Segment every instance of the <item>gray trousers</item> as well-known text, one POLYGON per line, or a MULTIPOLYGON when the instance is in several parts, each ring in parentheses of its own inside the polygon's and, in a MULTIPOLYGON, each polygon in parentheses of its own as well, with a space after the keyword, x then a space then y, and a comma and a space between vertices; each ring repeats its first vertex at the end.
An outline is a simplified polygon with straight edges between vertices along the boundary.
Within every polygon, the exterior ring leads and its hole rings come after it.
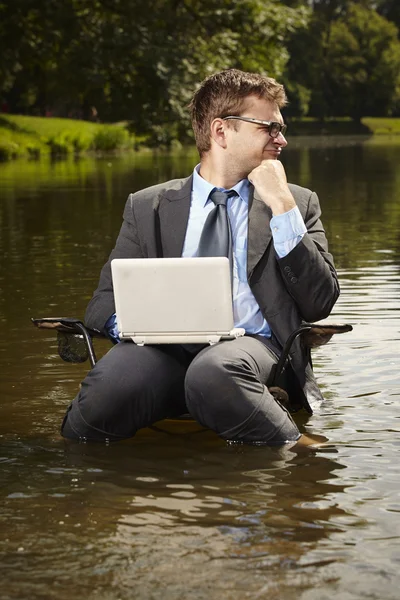
POLYGON ((249 443, 281 444, 299 439, 300 434, 290 415, 271 395, 266 386, 271 369, 277 358, 265 342, 260 341, 260 337, 246 336, 206 347, 195 353, 180 345, 139 346, 129 342, 123 342, 116 345, 96 364, 83 381, 79 393, 68 408, 61 429, 63 436, 70 439, 105 440, 115 441, 132 437, 140 429, 168 417, 175 417, 188 412, 196 421, 215 432, 224 439, 249 443))

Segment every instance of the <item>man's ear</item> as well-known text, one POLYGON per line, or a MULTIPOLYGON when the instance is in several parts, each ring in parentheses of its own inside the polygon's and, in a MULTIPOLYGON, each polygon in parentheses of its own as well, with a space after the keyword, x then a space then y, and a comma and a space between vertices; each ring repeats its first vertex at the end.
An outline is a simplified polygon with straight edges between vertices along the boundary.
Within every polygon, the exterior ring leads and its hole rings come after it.
POLYGON ((226 138, 227 125, 225 121, 221 118, 217 118, 212 121, 210 129, 211 136, 211 140, 212 140, 222 148, 226 148, 227 143, 226 138))

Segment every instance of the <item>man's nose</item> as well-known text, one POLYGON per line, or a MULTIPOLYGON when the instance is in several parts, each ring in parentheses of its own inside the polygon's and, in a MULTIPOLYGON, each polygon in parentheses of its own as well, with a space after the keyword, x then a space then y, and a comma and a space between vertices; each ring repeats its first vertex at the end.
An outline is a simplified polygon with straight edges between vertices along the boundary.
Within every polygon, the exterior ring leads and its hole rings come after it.
POLYGON ((279 132, 279 134, 274 138, 273 139, 274 143, 282 147, 286 147, 288 143, 285 137, 282 133, 283 132, 279 132))

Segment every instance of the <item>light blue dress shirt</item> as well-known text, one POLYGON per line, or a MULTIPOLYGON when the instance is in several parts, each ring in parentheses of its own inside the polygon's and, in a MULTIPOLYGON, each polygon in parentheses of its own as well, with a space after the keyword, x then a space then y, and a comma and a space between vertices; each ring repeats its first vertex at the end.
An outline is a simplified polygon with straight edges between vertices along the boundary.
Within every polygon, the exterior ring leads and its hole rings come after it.
MULTIPOLYGON (((228 199, 227 208, 232 232, 233 250, 233 301, 234 325, 245 329, 246 333, 257 334, 270 337, 271 331, 258 306, 247 280, 248 207, 249 203, 250 184, 248 179, 243 179, 231 189, 236 191, 238 195, 228 199)), ((184 257, 193 257, 197 256, 199 241, 204 224, 209 213, 215 206, 209 198, 211 192, 217 188, 205 180, 199 175, 200 165, 194 167, 192 194, 188 225, 186 233, 182 255, 184 257)), ((306 227, 297 206, 284 214, 274 216, 266 227, 271 226, 274 248, 279 258, 286 256, 300 241, 306 232, 306 227)), ((119 341, 115 315, 111 315, 105 326, 109 334, 115 341, 119 341)))

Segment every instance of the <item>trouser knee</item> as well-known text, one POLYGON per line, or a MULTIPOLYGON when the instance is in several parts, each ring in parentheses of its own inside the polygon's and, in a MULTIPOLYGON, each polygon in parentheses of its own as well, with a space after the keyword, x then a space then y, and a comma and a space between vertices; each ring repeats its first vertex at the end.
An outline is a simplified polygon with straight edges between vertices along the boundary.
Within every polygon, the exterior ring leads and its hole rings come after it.
POLYGON ((101 440, 109 439, 117 440, 134 436, 138 430, 168 416, 175 416, 186 411, 183 392, 183 384, 185 368, 175 356, 161 348, 139 347, 134 344, 122 343, 115 347, 96 364, 83 381, 78 395, 74 400, 68 410, 62 426, 62 433, 65 437, 101 440))
MULTIPOLYGON (((205 353, 194 361, 188 369, 185 380, 186 403, 189 411, 195 418, 203 424, 220 433, 233 422, 239 422, 247 418, 248 414, 253 409, 250 405, 253 399, 247 396, 242 382, 244 369, 241 361, 228 360, 222 356, 215 355, 211 357, 205 353)), ((254 374, 252 387, 256 383, 261 396, 263 387, 261 383, 254 382, 254 374)))
POLYGON ((299 433, 289 414, 275 400, 269 392, 266 386, 268 375, 267 361, 271 368, 276 360, 265 353, 255 357, 248 352, 246 347, 235 352, 233 346, 210 352, 205 351, 194 360, 187 372, 185 381, 186 401, 190 414, 204 425, 212 429, 225 439, 248 442, 279 443, 297 439, 299 433))

